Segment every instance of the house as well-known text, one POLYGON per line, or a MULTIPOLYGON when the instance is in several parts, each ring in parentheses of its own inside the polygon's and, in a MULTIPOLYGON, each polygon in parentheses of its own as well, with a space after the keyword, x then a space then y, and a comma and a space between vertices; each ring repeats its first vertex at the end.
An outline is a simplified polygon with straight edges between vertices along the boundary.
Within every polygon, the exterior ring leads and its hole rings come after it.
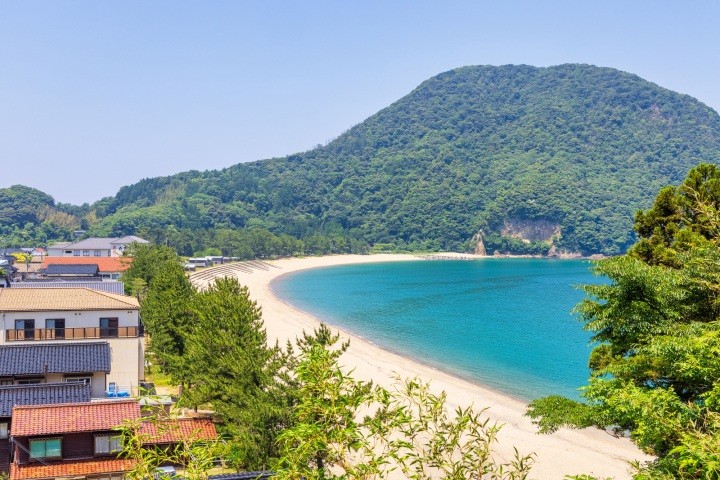
POLYGON ((89 402, 91 397, 90 386, 84 383, 52 383, 48 384, 18 385, 0 386, 0 473, 9 473, 10 459, 10 450, 9 433, 12 427, 11 422, 12 408, 17 405, 38 405, 77 402, 89 402))
POLYGON ((117 454, 122 448, 117 428, 126 422, 140 421, 140 408, 136 400, 115 400, 110 401, 33 406, 14 406, 12 414, 11 440, 13 447, 13 461, 10 467, 10 479, 17 480, 71 478, 88 478, 120 480, 126 472, 135 465, 134 460, 118 458, 117 454))
POLYGON ((50 264, 40 272, 45 276, 53 278, 74 279, 78 279, 82 281, 87 280, 91 281, 100 279, 98 264, 50 264))
POLYGON ((32 406, 15 406, 12 412, 13 426, 10 433, 13 449, 13 461, 10 467, 10 480, 41 480, 62 478, 119 479, 135 465, 133 460, 117 458, 122 448, 118 427, 140 425, 139 435, 145 445, 162 448, 188 440, 199 441, 216 439, 217 435, 214 424, 208 419, 170 419, 153 422, 142 421, 139 403, 133 400, 93 402, 32 406))
POLYGON ((93 237, 70 243, 66 242, 58 243, 48 246, 47 251, 48 257, 121 257, 130 245, 134 243, 146 244, 151 242, 136 236, 131 235, 129 236, 113 238, 105 238, 93 237))
POLYGON ((96 342, 100 340, 109 343, 111 354, 111 366, 107 379, 107 389, 115 392, 135 389, 144 378, 144 338, 139 316, 139 302, 132 297, 83 288, 10 288, 0 290, 0 314, 2 319, 0 345, 44 343, 54 344, 96 342))
POLYGON ((91 342, 45 343, 0 345, 0 386, 58 383, 80 383, 90 387, 93 398, 105 398, 108 384, 107 378, 111 371, 111 352, 109 343, 105 341, 91 341, 91 342))
POLYGON ((43 259, 42 268, 46 269, 53 265, 96 265, 98 268, 99 276, 104 280, 114 280, 119 278, 130 266, 132 262, 132 257, 47 257, 43 259))

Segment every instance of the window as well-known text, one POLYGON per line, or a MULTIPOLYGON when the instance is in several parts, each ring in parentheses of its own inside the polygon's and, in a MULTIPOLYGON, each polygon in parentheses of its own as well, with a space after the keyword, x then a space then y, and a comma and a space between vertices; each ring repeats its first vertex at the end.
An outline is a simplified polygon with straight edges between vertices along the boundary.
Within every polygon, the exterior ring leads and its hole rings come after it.
POLYGON ((63 253, 67 254, 71 254, 74 252, 71 250, 67 250, 63 253))
POLYGON ((15 321, 15 328, 17 331, 17 340, 30 339, 34 339, 34 330, 35 326, 34 319, 20 319, 15 321))
POLYGON ((73 253, 74 256, 80 256, 80 251, 78 250, 74 250, 73 253))
POLYGON ((96 435, 95 438, 95 454, 98 455, 109 454, 119 452, 122 450, 121 436, 117 435, 96 435))
POLYGON ((75 376, 71 377, 66 377, 64 378, 64 382, 69 383, 82 383, 87 385, 91 385, 91 377, 89 376, 75 376))
POLYGON ((38 384, 43 383, 43 378, 27 378, 23 379, 19 379, 17 382, 18 385, 27 385, 38 384))
POLYGON ((0 439, 3 439, 8 438, 8 422, 0 422, 0 439))
POLYGON ((31 460, 36 459, 57 458, 61 458, 62 440, 61 438, 54 438, 50 439, 46 439, 30 440, 30 452, 31 460))
POLYGON ((46 319, 45 321, 46 335, 50 338, 63 339, 65 336, 65 319, 46 319))
POLYGON ((94 256, 96 257, 100 257, 101 255, 101 250, 94 250, 94 256))
POLYGON ((83 250, 83 256, 89 256, 90 254, 89 250, 83 250))
POLYGON ((118 318, 99 318, 100 336, 101 338, 116 337, 118 336, 118 318))
POLYGON ((0 386, 12 385, 14 384, 14 380, 11 378, 2 378, 4 379, 0 379, 0 386))

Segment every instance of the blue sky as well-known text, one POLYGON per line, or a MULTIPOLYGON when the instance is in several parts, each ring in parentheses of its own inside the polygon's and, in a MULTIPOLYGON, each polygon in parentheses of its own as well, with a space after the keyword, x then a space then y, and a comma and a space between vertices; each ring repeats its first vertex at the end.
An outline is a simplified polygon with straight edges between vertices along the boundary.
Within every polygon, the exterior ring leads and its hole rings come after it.
POLYGON ((20 183, 48 192, 58 201, 79 204, 115 194, 120 187, 145 178, 191 170, 218 169, 239 163, 304 151, 329 140, 410 92, 425 79, 452 68, 469 65, 588 63, 628 71, 667 88, 695 97, 720 111, 720 1, 638 1, 568 2, 470 1, 220 1, 196 2, 132 1, 112 2, 90 1, 44 2, 3 0, 0 11, 0 188, 20 183))

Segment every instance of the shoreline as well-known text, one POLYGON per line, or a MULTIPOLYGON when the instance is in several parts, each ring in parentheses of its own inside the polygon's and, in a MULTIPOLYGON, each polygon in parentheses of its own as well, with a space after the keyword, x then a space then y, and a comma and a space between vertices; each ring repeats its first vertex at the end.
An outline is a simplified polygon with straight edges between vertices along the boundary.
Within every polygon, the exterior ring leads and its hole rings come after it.
MULTIPOLYGON (((353 341, 361 341, 391 354, 405 359, 411 362, 419 364, 426 369, 435 371, 442 375, 448 375, 477 386, 478 387, 490 391, 499 396, 507 397, 513 401, 527 405, 526 401, 518 396, 514 396, 509 393, 503 392, 498 389, 473 379, 432 364, 427 363, 421 359, 412 356, 411 354, 398 351, 389 346, 379 344, 364 336, 347 328, 336 325, 330 319, 325 320, 292 304, 276 294, 273 290, 273 285, 277 282, 281 281, 285 277, 301 271, 330 267, 334 265, 326 265, 328 266, 306 268, 285 272, 271 279, 268 285, 268 288, 274 298, 274 301, 281 302, 290 309, 294 310, 308 317, 314 318, 318 323, 316 324, 324 323, 334 332, 339 332, 341 335, 341 339, 349 339, 353 341)), ((406 261, 425 261, 425 259, 417 258, 410 258, 406 261)), ((494 258, 492 257, 479 257, 482 258, 494 258)), ((434 261, 443 259, 431 259, 434 261)))
MULTIPOLYGON (((447 394, 447 408, 453 410, 456 406, 473 404, 477 409, 487 408, 483 416, 504 425, 498 436, 499 442, 494 445, 495 458, 504 462, 513 458, 513 446, 522 454, 535 453, 535 461, 529 479, 562 479, 567 475, 589 474, 604 478, 631 479, 628 461, 636 460, 645 461, 653 458, 644 454, 627 438, 616 438, 602 430, 591 428, 580 430, 562 429, 552 435, 540 435, 525 413, 526 403, 521 400, 384 349, 361 336, 352 334, 328 322, 333 331, 339 331, 343 340, 351 339, 349 350, 340 358, 344 369, 353 369, 354 378, 373 381, 385 387, 393 386, 393 376, 398 375, 404 378, 415 377, 431 382, 431 389, 437 393, 444 390, 447 394)), ((239 271, 232 274, 249 289, 250 296, 262 309, 264 322, 269 342, 277 341, 282 344, 301 335, 303 330, 310 332, 319 325, 320 320, 288 303, 273 293, 271 283, 280 277, 301 270, 351 264, 399 261, 424 261, 417 256, 410 254, 377 254, 373 255, 337 255, 331 256, 281 259, 265 262, 273 266, 267 270, 253 269, 252 273, 239 271)), ((497 258, 490 256, 476 256, 476 258, 497 258)))

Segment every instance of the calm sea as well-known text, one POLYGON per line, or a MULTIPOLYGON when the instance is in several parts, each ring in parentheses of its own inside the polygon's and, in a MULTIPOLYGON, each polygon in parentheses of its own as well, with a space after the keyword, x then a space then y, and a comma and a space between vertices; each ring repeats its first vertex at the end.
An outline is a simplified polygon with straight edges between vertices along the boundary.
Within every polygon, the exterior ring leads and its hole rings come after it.
POLYGON ((471 261, 421 261, 355 265, 308 270, 284 276, 272 285, 275 293, 298 308, 365 338, 387 349, 519 398, 528 400, 551 394, 560 394, 574 398, 578 397, 577 388, 585 384, 588 376, 589 335, 570 311, 584 297, 575 285, 599 282, 589 271, 590 264, 586 261, 533 259, 483 259, 471 261))

